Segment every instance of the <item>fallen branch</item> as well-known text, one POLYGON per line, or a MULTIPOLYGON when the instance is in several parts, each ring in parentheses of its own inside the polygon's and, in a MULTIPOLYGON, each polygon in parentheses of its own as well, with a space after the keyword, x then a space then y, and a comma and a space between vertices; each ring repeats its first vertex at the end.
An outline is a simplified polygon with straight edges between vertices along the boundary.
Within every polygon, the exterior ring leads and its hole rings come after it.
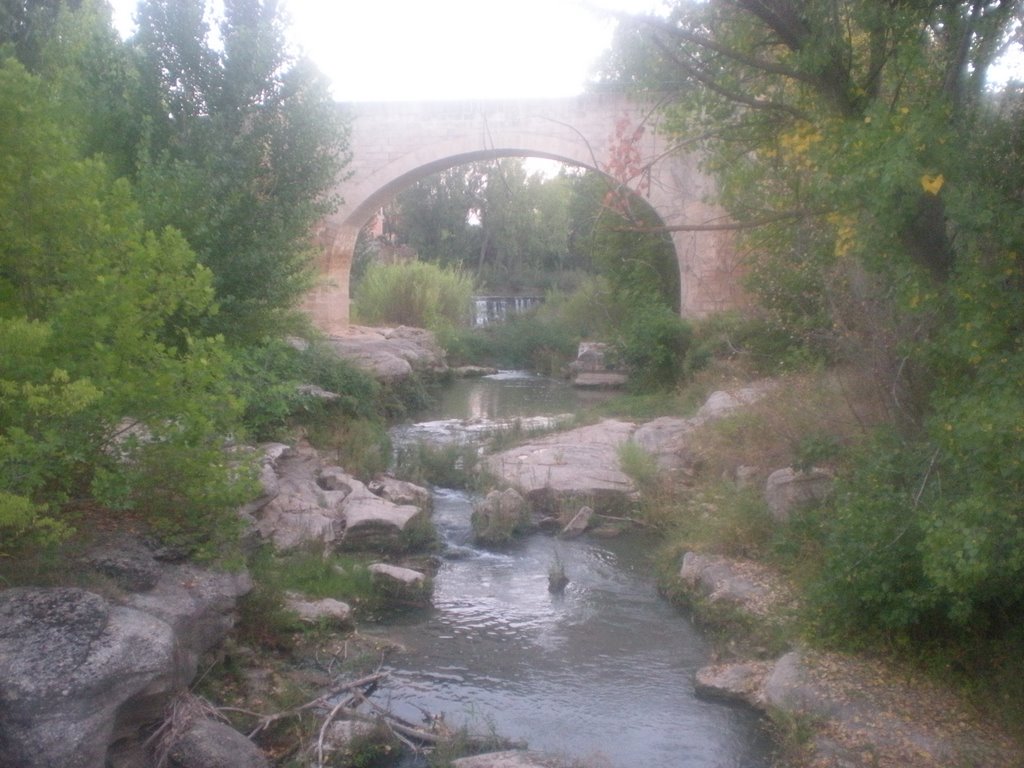
POLYGON ((376 686, 383 679, 387 677, 388 672, 377 672, 359 679, 334 686, 323 694, 301 705, 288 710, 267 715, 263 715, 242 709, 230 707, 218 707, 218 711, 241 713, 259 718, 257 725, 248 735, 250 739, 267 729, 271 725, 283 719, 297 716, 311 709, 330 706, 330 700, 346 692, 359 691, 365 687, 376 686))

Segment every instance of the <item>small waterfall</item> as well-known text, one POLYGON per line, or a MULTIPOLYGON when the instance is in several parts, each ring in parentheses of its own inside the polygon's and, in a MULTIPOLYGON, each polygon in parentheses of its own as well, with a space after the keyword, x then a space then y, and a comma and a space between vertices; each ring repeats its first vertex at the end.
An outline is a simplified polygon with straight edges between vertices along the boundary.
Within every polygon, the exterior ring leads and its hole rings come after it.
POLYGON ((474 326, 479 327, 506 320, 509 316, 526 311, 538 305, 543 301, 543 297, 535 296, 476 296, 474 300, 474 326))

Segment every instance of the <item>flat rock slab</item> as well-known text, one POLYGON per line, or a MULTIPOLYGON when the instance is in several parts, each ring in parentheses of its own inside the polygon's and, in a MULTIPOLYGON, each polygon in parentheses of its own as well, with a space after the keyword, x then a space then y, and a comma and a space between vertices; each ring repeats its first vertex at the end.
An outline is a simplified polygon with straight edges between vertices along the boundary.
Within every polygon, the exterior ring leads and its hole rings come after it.
POLYGON ((1020 765, 1020 752, 1002 740, 992 727, 979 721, 950 691, 903 668, 897 670, 881 661, 832 653, 790 652, 779 659, 760 691, 764 705, 820 722, 813 744, 824 766, 867 765, 936 768, 958 765, 972 765, 999 768, 1020 765))
POLYGON ((488 456, 483 461, 485 469, 518 490, 537 508, 550 509, 563 500, 583 499, 598 511, 636 497, 637 490, 631 478, 621 470, 618 454, 619 447, 629 440, 635 429, 632 423, 605 419, 599 423, 531 440, 520 446, 488 456))
POLYGON ((683 557, 679 578, 685 587, 711 602, 726 602, 751 615, 764 618, 775 615, 795 605, 796 598, 789 585, 771 569, 757 562, 691 552, 687 552, 683 557))
POLYGON ((809 724, 812 734, 796 764, 824 768, 939 768, 963 765, 1009 768, 1020 765, 1020 750, 992 726, 983 722, 952 693, 935 682, 880 661, 835 653, 793 651, 772 662, 744 662, 706 667, 697 673, 695 687, 698 694, 747 703, 768 713, 809 724))
POLYGON ((329 337, 327 342, 337 354, 381 381, 392 381, 404 378, 416 371, 442 371, 447 370, 443 351, 430 331, 402 326, 395 328, 375 328, 352 326, 343 334, 329 337))
POLYGON ((452 763, 453 768, 578 768, 581 764, 577 762, 572 763, 533 751, 515 750, 476 755, 455 760, 452 763))
POLYGON ((628 382, 628 375, 624 373, 614 372, 584 372, 576 375, 572 381, 573 386, 580 388, 609 389, 624 387, 628 382))

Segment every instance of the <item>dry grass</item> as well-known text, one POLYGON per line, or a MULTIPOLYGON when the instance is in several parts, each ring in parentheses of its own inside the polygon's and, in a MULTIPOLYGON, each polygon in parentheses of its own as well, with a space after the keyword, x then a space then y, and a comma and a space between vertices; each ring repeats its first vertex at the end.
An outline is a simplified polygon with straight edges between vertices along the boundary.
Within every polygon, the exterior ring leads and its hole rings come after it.
POLYGON ((735 478, 740 467, 757 468, 757 475, 765 476, 775 469, 807 463, 833 465, 838 451, 862 439, 870 429, 887 420, 886 406, 869 375, 853 369, 837 369, 785 375, 776 379, 777 384, 764 398, 732 415, 711 423, 699 431, 694 440, 702 464, 702 476, 710 478, 735 478))

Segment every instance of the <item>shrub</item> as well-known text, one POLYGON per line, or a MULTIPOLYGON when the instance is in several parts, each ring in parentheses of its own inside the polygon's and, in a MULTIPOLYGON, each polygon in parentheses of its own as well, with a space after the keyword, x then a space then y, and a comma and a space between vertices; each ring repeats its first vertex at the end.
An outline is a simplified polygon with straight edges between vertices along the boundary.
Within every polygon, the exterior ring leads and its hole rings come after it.
POLYGON ((456 268, 447 268, 424 262, 414 261, 390 265, 370 265, 356 289, 353 311, 359 321, 370 324, 399 324, 438 330, 448 327, 465 325, 469 322, 475 285, 472 277, 456 268))
POLYGON ((671 309, 663 305, 648 305, 637 308, 620 337, 617 344, 619 355, 629 369, 632 384, 639 389, 652 389, 674 385, 682 379, 684 359, 692 338, 692 327, 671 309))
POLYGON ((514 316, 508 321, 477 329, 448 338, 456 351, 456 358, 479 363, 486 363, 504 367, 529 369, 548 374, 556 373, 567 363, 575 357, 580 337, 562 325, 559 320, 532 311, 514 316))
POLYGON ((358 369, 322 343, 312 343, 303 350, 281 340, 269 340, 262 343, 234 350, 233 383, 244 401, 243 423, 250 438, 256 440, 281 439, 292 426, 314 424, 339 419, 375 419, 380 389, 372 377, 358 369), (313 385, 340 396, 332 401, 313 395, 302 389, 303 385, 313 385))

